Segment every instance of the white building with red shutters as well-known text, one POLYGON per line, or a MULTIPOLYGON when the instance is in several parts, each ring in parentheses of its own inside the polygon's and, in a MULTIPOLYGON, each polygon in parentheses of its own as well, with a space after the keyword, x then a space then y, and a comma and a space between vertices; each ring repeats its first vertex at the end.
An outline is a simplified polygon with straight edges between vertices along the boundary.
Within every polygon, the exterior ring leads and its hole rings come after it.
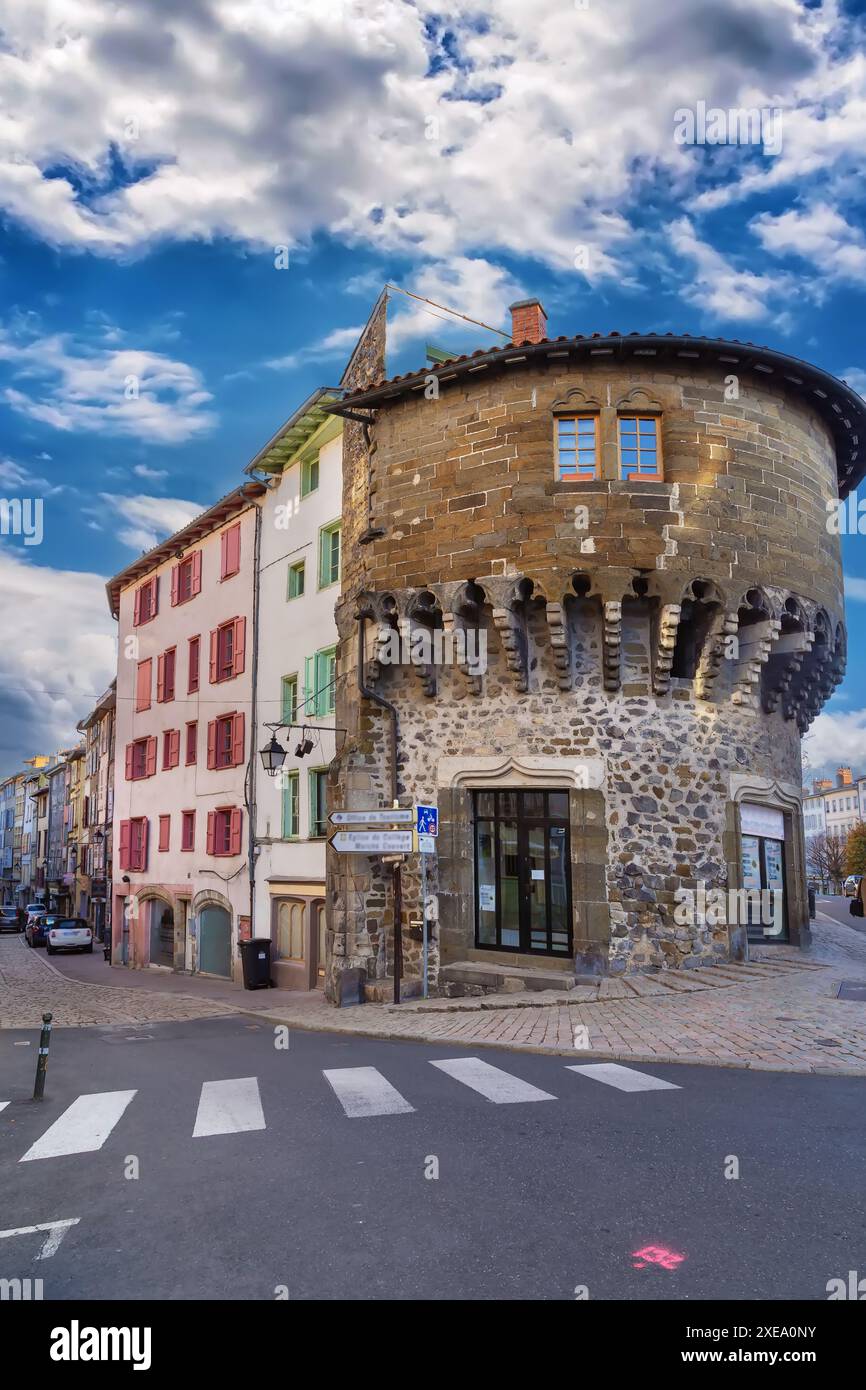
POLYGON ((110 607, 119 624, 115 766, 113 960, 136 967, 155 966, 228 978, 240 978, 239 942, 250 929, 250 803, 256 753, 250 733, 255 727, 253 660, 254 580, 261 522, 262 484, 252 480, 226 496, 177 533, 135 561, 107 584, 110 607))

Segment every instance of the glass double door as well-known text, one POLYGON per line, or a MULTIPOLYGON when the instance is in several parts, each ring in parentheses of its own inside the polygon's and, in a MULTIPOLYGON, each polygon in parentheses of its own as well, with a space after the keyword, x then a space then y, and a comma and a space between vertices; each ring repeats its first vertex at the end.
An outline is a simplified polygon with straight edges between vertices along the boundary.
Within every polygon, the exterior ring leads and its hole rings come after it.
POLYGON ((756 835, 742 835, 742 885, 748 895, 746 903, 748 936, 750 940, 787 940, 787 918, 785 897, 784 842, 775 838, 756 835))
POLYGON ((564 790, 502 790, 474 792, 475 836, 476 946, 529 954, 569 956, 572 948, 568 791, 564 790))

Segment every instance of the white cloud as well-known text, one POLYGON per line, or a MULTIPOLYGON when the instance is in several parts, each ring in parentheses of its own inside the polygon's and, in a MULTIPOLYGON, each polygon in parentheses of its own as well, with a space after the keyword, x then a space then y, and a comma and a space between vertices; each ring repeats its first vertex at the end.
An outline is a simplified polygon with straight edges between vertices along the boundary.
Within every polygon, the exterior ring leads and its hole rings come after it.
POLYGON ((772 276, 734 267, 728 258, 700 239, 688 218, 682 217, 667 228, 672 249, 694 269, 690 284, 683 292, 686 298, 719 318, 730 321, 767 319, 774 316, 772 304, 774 297, 786 295, 787 281, 781 276, 772 276))
MULTIPOLYGON (((319 231, 423 263, 524 254, 590 282, 630 279, 648 241, 631 209, 645 210, 659 188, 686 203, 701 187, 730 198, 751 179, 799 184, 804 168, 816 179, 859 158, 866 124, 866 63, 838 57, 847 22, 834 5, 811 10, 789 0, 722 0, 697 12, 696 0, 637 1, 579 8, 565 0, 534 0, 529 23, 525 0, 376 0, 199 0, 187 7, 146 0, 120 14, 97 0, 69 0, 62 11, 23 0, 6 0, 0 80, 0 205, 51 244, 118 256, 165 238, 232 238, 272 256, 275 245, 306 246, 319 231), (714 162, 674 141, 674 111, 698 102, 785 107, 784 153, 773 160, 753 151, 727 150, 714 162), (664 81, 648 80, 648 71, 663 55, 664 81), (111 151, 118 151, 126 173, 119 187, 111 151)), ((735 316, 745 316, 762 298, 742 290, 734 298, 735 316)))
POLYGON ((5 598, 0 607, 0 759, 8 772, 17 769, 22 752, 51 752, 80 740, 75 727, 113 678, 116 662, 115 625, 109 614, 103 576, 34 565, 19 552, 0 546, 0 588, 5 598))
POLYGON ((844 580, 845 595, 847 599, 866 602, 866 579, 845 575, 844 580))
POLYGON ((147 551, 164 539, 181 529, 202 512, 203 508, 200 504, 180 499, 154 497, 145 495, 122 496, 101 492, 100 497, 114 516, 123 523, 117 533, 119 541, 137 551, 147 551))
POLYGON ((866 370, 854 366, 844 369, 840 375, 842 379, 846 381, 850 387, 866 399, 866 370))
POLYGON ((144 464, 138 464, 133 467, 133 473, 138 476, 148 480, 161 480, 167 477, 167 470, 153 469, 144 464))
POLYGON ((856 770, 866 767, 866 707, 856 710, 840 712, 830 712, 826 710, 819 714, 812 725, 804 749, 808 756, 810 766, 817 769, 849 765, 856 770))
POLYGON ((825 279, 861 284, 866 276, 866 241, 861 230, 850 225, 836 209, 823 202, 819 202, 802 211, 792 209, 775 216, 767 212, 751 220, 750 228, 758 237, 764 249, 775 256, 795 256, 812 263, 825 279))
POLYGON ((196 368, 151 351, 104 347, 101 333, 98 347, 75 341, 68 335, 41 336, 18 328, 15 332, 0 329, 0 364, 5 363, 11 380, 26 386, 8 385, 4 392, 5 401, 17 412, 64 432, 86 432, 116 435, 165 444, 176 444, 212 429, 216 416, 203 408, 211 399, 196 368))

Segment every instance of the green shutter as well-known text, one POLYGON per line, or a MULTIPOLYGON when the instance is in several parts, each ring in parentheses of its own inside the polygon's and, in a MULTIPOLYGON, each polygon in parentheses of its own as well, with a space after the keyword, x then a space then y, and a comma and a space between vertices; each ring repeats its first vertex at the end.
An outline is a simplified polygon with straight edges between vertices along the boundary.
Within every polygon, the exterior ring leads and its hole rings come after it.
POLYGON ((282 795, 282 838, 299 838, 299 773, 293 770, 287 776, 282 795))
POLYGON ((315 718, 317 714, 316 677, 316 656, 307 656, 305 660, 305 672, 303 698, 303 718, 315 718))

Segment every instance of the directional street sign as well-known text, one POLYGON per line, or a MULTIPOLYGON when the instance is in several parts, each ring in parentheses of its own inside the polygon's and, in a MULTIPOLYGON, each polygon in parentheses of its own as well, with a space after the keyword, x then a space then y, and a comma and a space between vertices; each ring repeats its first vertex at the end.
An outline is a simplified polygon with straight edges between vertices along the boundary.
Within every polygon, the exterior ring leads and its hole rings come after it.
POLYGON ((438 835, 438 809, 432 806, 419 804, 416 808, 416 829, 419 835, 429 835, 434 837, 438 835))
POLYGON ((336 851, 346 853, 350 852, 371 854, 386 853, 404 853, 411 852, 413 848, 413 833, 411 829, 394 831, 340 831, 333 835, 329 842, 336 851))
POLYGON ((414 810, 410 808, 402 809, 384 809, 379 808, 369 810, 333 811, 328 818, 330 823, 337 825, 362 825, 413 824, 415 817, 414 810))

